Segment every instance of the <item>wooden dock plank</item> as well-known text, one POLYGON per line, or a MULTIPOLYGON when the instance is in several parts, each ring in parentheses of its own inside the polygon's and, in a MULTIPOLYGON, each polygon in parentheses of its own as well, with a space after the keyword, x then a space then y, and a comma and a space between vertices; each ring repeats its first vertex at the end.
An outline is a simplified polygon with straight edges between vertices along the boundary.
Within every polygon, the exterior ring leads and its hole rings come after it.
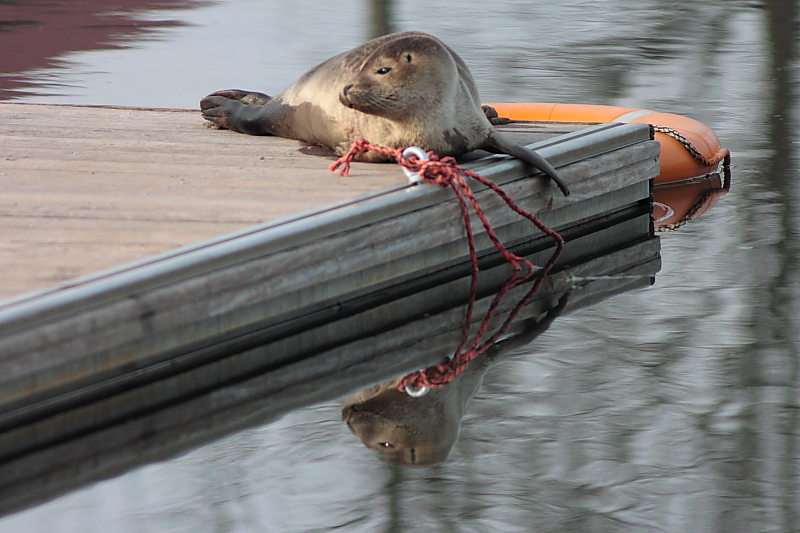
POLYGON ((206 129, 197 111, 158 111, 16 104, 0 104, 0 273, 0 299, 47 286, 53 283, 258 223, 344 200, 406 181, 397 168, 375 164, 359 170, 358 178, 343 178, 326 170, 333 157, 313 155, 314 149, 286 139, 252 137, 206 129))
MULTIPOLYGON (((0 300, 109 267, 255 224, 330 205, 407 182, 396 165, 354 164, 351 178, 344 178, 326 169, 334 157, 320 148, 285 139, 248 136, 205 128, 197 110, 166 110, 0 103, 0 273, 0 300)), ((584 127, 566 124, 544 124, 524 131, 528 143, 584 127)))

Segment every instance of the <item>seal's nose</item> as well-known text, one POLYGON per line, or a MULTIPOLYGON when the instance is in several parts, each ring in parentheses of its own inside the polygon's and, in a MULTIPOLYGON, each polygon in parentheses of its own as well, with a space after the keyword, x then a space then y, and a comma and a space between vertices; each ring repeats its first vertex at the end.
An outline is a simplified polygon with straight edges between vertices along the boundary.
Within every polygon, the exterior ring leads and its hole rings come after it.
POLYGON ((339 96, 340 102, 344 105, 352 108, 352 104, 349 100, 347 94, 349 90, 353 87, 353 84, 347 84, 342 90, 339 96))

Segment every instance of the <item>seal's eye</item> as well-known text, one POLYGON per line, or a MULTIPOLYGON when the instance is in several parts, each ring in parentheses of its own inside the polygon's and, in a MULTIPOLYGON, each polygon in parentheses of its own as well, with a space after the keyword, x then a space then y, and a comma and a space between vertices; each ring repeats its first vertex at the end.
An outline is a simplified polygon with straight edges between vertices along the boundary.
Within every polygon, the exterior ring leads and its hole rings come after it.
POLYGON ((392 443, 388 442, 382 442, 378 443, 378 446, 385 449, 392 449, 395 447, 392 443))
POLYGON ((377 70, 376 73, 382 75, 389 73, 392 70, 391 67, 382 67, 377 70))
POLYGON ((407 62, 411 63, 412 61, 412 56, 411 54, 407 54, 406 58, 407 60, 407 62))

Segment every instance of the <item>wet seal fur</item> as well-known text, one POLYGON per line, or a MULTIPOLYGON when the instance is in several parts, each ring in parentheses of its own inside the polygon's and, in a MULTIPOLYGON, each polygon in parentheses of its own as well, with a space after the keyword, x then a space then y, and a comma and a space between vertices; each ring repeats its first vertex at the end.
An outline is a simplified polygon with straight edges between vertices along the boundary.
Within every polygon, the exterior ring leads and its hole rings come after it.
MULTIPOLYGON (((482 108, 474 80, 463 60, 448 46, 435 37, 421 32, 404 32, 380 37, 325 61, 304 74, 299 80, 274 98, 261 93, 238 90, 218 91, 201 99, 202 116, 219 127, 254 135, 272 135, 305 141, 331 148, 338 156, 346 153, 352 141, 363 138, 374 144, 395 148, 417 146, 442 156, 458 156, 478 149, 511 155, 541 170, 557 184, 566 195, 569 191, 554 168, 540 155, 505 138, 495 129, 487 115, 491 112, 482 108)), ((363 161, 386 161, 390 157, 374 151, 356 157, 363 161)))

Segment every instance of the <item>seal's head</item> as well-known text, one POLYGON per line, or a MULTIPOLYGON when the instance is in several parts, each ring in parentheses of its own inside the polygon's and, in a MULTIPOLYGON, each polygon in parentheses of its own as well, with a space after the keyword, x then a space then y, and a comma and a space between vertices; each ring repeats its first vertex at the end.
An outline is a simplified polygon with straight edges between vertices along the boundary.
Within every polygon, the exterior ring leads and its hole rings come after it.
POLYGON ((377 450, 386 462, 409 465, 428 465, 440 463, 445 460, 458 437, 461 420, 461 412, 453 406, 452 398, 442 390, 437 389, 424 398, 413 398, 394 389, 389 389, 366 401, 344 407, 342 413, 343 420, 351 431, 369 448, 377 450))
POLYGON ((448 97, 453 99, 453 93, 458 83, 458 69, 448 48, 436 38, 425 34, 412 34, 403 36, 385 43, 373 51, 366 59, 352 81, 343 87, 339 96, 340 102, 347 107, 369 114, 400 121, 427 113, 440 106, 448 97))

